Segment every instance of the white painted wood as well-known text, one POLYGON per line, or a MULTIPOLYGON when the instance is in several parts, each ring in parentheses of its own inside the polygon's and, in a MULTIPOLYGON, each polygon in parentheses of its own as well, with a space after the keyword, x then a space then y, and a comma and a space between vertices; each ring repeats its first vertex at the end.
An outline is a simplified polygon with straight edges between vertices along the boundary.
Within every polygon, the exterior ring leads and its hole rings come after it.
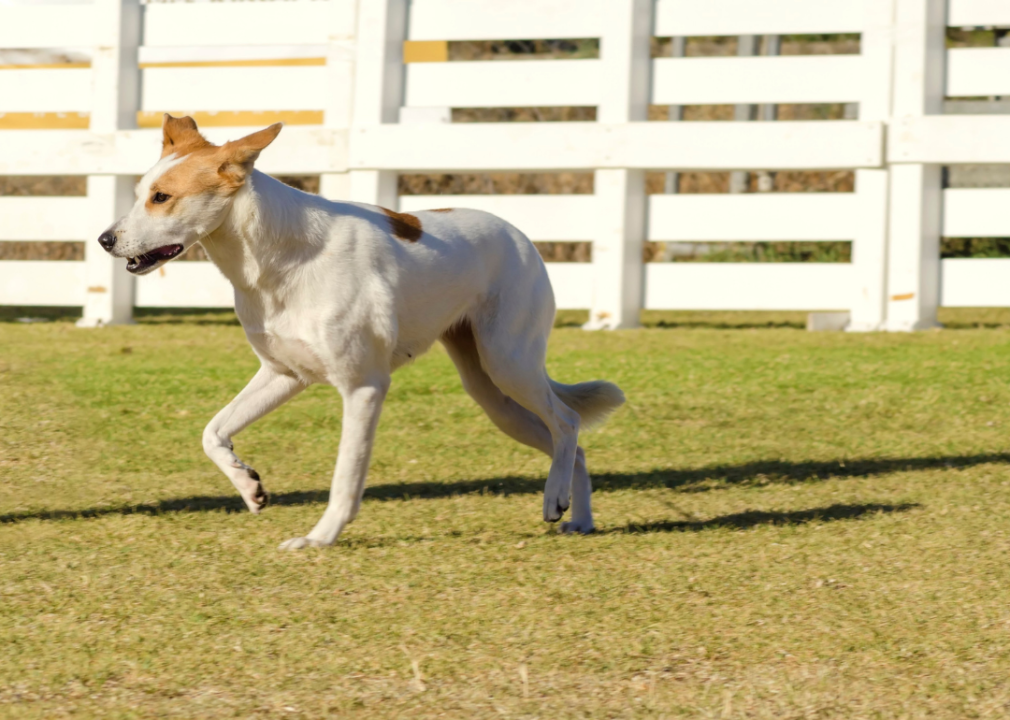
POLYGON ((545 264, 554 293, 556 308, 560 310, 569 309, 588 309, 592 307, 593 301, 593 284, 594 280, 593 265, 589 263, 568 263, 556 262, 545 264))
POLYGON ((601 13, 603 0, 495 0, 411 0, 409 9, 408 40, 482 40, 560 38, 598 38, 603 32, 601 13))
POLYGON ((865 121, 887 121, 891 116, 892 82, 894 71, 894 34, 895 0, 862 0, 863 24, 860 42, 862 64, 861 71, 858 119, 865 121))
POLYGON ((788 56, 659 58, 653 61, 652 102, 656 104, 805 103, 857 102, 863 93, 864 58, 856 55, 788 56))
POLYGON ((1010 188, 957 188, 943 190, 943 227, 942 236, 947 237, 1010 237, 1010 188))
POLYGON ((925 329, 937 326, 936 313, 939 302, 939 275, 941 215, 942 202, 939 165, 908 164, 891 166, 889 249, 888 256, 888 301, 886 327, 892 331, 909 331, 925 329))
POLYGON ((155 3, 147 5, 144 26, 145 45, 155 46, 202 45, 266 45, 289 44, 326 44, 333 27, 330 5, 337 5, 347 34, 353 34, 354 0, 303 0, 296 2, 155 3))
POLYGON ((515 61, 487 62, 415 63, 406 66, 406 89, 405 106, 424 107, 594 106, 600 103, 601 66, 598 60, 519 60, 515 61))
MULTIPOLYGON (((597 200, 596 229, 593 235, 593 300, 586 329, 610 329, 631 328, 639 326, 643 289, 643 248, 647 202, 644 170, 626 165, 607 169, 596 169, 594 177, 595 196, 597 200)), ((600 100, 597 110, 597 120, 601 123, 637 123, 643 127, 648 114, 651 65, 650 56, 652 0, 606 0, 603 7, 603 28, 600 43, 600 100)))
MULTIPOLYGON (((935 326, 939 299, 939 246, 941 226, 941 174, 939 165, 910 164, 891 166, 886 329, 894 331, 920 330, 935 326)), ((892 115, 898 118, 918 118, 941 113, 943 105, 946 18, 947 0, 896 0, 894 80, 892 115)))
MULTIPOLYGON (((250 61, 307 60, 325 58, 327 54, 327 44, 309 44, 305 45, 289 44, 271 44, 269 45, 190 45, 156 46, 145 45, 139 48, 139 60, 141 64, 156 63, 170 63, 250 61)), ((353 59, 350 53, 346 59, 353 59)), ((337 7, 337 3, 332 3, 333 8, 337 7)))
POLYGON ((90 69, 47 69, 0 70, 0 113, 15 112, 89 112, 92 105, 92 73, 90 69))
POLYGON ((944 96, 945 36, 946 26, 946 0, 896 0, 895 52, 893 90, 893 115, 897 117, 918 116, 941 113, 944 96))
POLYGON ((1010 95, 1010 48, 995 47, 991 48, 953 48, 947 51, 946 84, 946 95, 950 97, 971 97, 1001 95, 1010 95))
POLYGON ((763 193, 759 194, 719 194, 649 195, 648 240, 659 241, 850 241, 855 239, 859 226, 859 206, 854 193, 763 193))
POLYGON ((485 211, 506 219, 534 241, 590 241, 597 230, 598 201, 595 195, 441 195, 437 196, 400 196, 399 201, 400 211, 409 212, 440 208, 471 208, 485 211))
POLYGON ((96 43, 97 19, 92 5, 73 5, 58 7, 49 7, 26 5, 0 5, 0 48, 42 48, 88 46, 96 43))
POLYGON ((863 332, 881 330, 886 318, 886 308, 889 172, 885 169, 857 169, 855 173, 855 205, 851 213, 851 220, 854 224, 854 241, 852 245, 853 292, 851 297, 849 331, 863 332))
MULTIPOLYGON (((944 261, 942 287, 935 245, 939 236, 1008 236, 1010 190, 948 190, 940 197, 938 164, 1010 162, 1010 117, 937 116, 943 96, 1010 95, 1010 49, 943 49, 943 27, 949 24, 1010 26, 1010 5, 996 0, 657 0, 654 27, 648 0, 412 0, 363 0, 356 19, 353 0, 315 2, 154 4, 146 7, 145 63, 326 57, 326 67, 151 69, 145 72, 144 110, 324 110, 324 128, 288 127, 257 165, 268 173, 320 173, 323 193, 409 209, 466 204, 500 214, 539 241, 593 240, 594 264, 549 264, 559 307, 592 309, 597 327, 630 323, 642 299, 641 241, 646 235, 655 240, 853 240, 853 265, 743 266, 668 263, 646 268, 646 301, 672 307, 851 310, 853 329, 880 328, 886 305, 890 330, 929 326, 937 298, 954 306, 1010 304, 1001 293, 1007 261, 944 261), (644 169, 714 170, 829 169, 856 168, 858 189, 854 195, 656 196, 647 203, 639 182, 644 169), (402 171, 596 170, 596 196, 396 197, 396 174, 402 171), (862 56, 647 60, 649 36, 793 34, 862 31, 862 56), (413 40, 602 37, 600 60, 413 65, 404 89, 403 38, 413 40), (648 101, 664 104, 808 102, 859 102, 861 123, 644 123, 648 101), (401 107, 597 104, 600 123, 477 126, 397 125, 401 107), (889 122, 889 170, 883 168, 883 122, 889 122), (354 172, 345 174, 352 121, 354 172)), ((0 299, 19 288, 16 304, 86 304, 110 308, 118 278, 94 238, 129 201, 130 177, 144 172, 158 157, 159 130, 134 130, 138 25, 136 1, 101 0, 97 5, 0 7, 0 47, 80 47, 95 57, 93 96, 90 70, 0 71, 0 112, 93 112, 92 131, 0 131, 0 174, 91 174, 89 198, 0 198, 0 240, 85 240, 90 261, 105 262, 98 282, 84 276, 86 263, 0 263, 0 299)), ((230 306, 231 290, 210 265, 178 262, 143 280, 137 299, 151 305, 230 306)), ((216 143, 244 135, 249 128, 209 128, 216 143)))
POLYGON ((352 127, 350 166, 354 169, 398 169, 402 171, 529 170, 616 168, 667 169, 831 169, 881 166, 882 160, 882 127, 881 123, 833 122, 724 123, 716 122, 664 123, 647 122, 610 125, 599 123, 515 123, 352 127))
POLYGON ((398 178, 397 173, 388 171, 366 170, 357 170, 349 173, 350 180, 349 187, 351 201, 362 202, 380 206, 393 210, 398 210, 397 182, 398 178))
POLYGON ((91 237, 85 239, 85 279, 86 289, 82 318, 76 323, 81 327, 92 327, 117 324, 131 323, 136 279, 126 271, 126 260, 122 258, 113 258, 96 242, 99 235, 114 222, 128 211, 134 200, 132 179, 127 176, 101 175, 90 175, 87 180, 89 211, 86 216, 90 219, 91 237))
POLYGON ((293 67, 204 67, 182 68, 150 68, 143 70, 142 111, 219 111, 322 110, 326 100, 321 90, 327 84, 327 69, 323 66, 297 66, 293 67))
POLYGON ((164 266, 157 271, 138 278, 136 303, 137 307, 168 307, 223 308, 234 306, 234 291, 232 286, 212 262, 173 262, 164 266))
POLYGON ((452 123, 452 108, 444 106, 433 107, 429 106, 415 107, 401 106, 399 116, 399 122, 403 124, 432 123, 452 123))
POLYGON ((649 103, 651 63, 650 56, 652 5, 651 0, 606 0, 603 7, 603 27, 600 42, 600 97, 596 120, 600 123, 620 123, 639 122, 647 120, 649 103))
MULTIPOLYGON (((0 174, 21 175, 67 175, 104 174, 141 175, 155 163, 160 155, 161 130, 146 129, 108 133, 93 133, 88 131, 24 130, 0 133, 0 174)), ((281 174, 310 174, 326 172, 341 172, 347 169, 347 132, 310 126, 288 126, 257 162, 257 167, 268 173, 281 174)), ((218 144, 247 135, 251 128, 225 128, 213 127, 202 130, 209 140, 218 144)))
POLYGON ((399 107, 403 104, 404 79, 403 44, 406 33, 407 0, 359 0, 357 33, 358 53, 355 79, 353 124, 357 126, 367 126, 398 122, 399 107))
MULTIPOLYGON (((355 71, 352 125, 359 127, 389 127, 398 121, 400 108, 403 104, 405 77, 405 67, 403 61, 403 42, 406 38, 407 0, 359 0, 357 23, 357 56, 355 71)), ((396 209, 397 174, 389 169, 370 168, 362 172, 352 168, 349 184, 351 199, 396 209)), ((405 128, 425 127, 406 125, 405 128)))
POLYGON ((655 35, 660 36, 722 36, 745 35, 845 33, 859 32, 862 28, 861 4, 859 0, 737 0, 657 0, 655 12, 655 35))
POLYGON ((955 27, 972 26, 987 26, 1010 27, 1010 5, 1004 0, 950 0, 948 11, 948 24, 955 27))
POLYGON ((0 197, 0 241, 79 241, 92 236, 94 229, 90 224, 88 198, 84 197, 0 197))
POLYGON ((1010 274, 1010 259, 1002 258, 985 259, 979 258, 953 258, 940 261, 941 288, 940 303, 943 307, 1010 307, 1010 284, 1006 281, 1010 274))
MULTIPOLYGON (((142 8, 139 0, 95 0, 94 11, 98 24, 97 46, 92 57, 92 97, 89 129, 94 133, 115 133, 136 127, 140 98, 140 77, 138 67, 138 48, 141 42, 142 22, 142 8)), ((118 175, 91 176, 87 180, 89 207, 94 239, 85 243, 85 275, 86 290, 82 317, 77 324, 84 327, 131 323, 135 286, 134 277, 125 271, 126 260, 112 258, 97 242, 98 235, 127 212, 134 202, 133 183, 129 176, 118 175)))
POLYGON ((978 116, 958 115, 896 118, 888 128, 888 160, 892 163, 918 162, 943 164, 962 163, 1010 163, 1010 117, 997 115, 978 116))
MULTIPOLYGON (((885 326, 887 306, 887 266, 890 176, 886 169, 856 169, 855 184, 857 208, 854 217, 856 232, 852 250, 853 280, 855 285, 850 307, 849 331, 862 332, 881 330, 885 326)), ((894 75, 894 38, 895 0, 862 0, 863 24, 860 42, 862 62, 858 114, 859 120, 887 122, 891 117, 892 79, 894 75)))
POLYGON ((85 298, 85 263, 80 261, 0 261, 0 305, 41 306, 63 306, 70 307, 83 305, 85 298))
MULTIPOLYGON (((344 17, 345 10, 342 3, 332 2, 329 15, 330 32, 326 49, 326 81, 323 125, 329 130, 344 130, 351 125, 353 113, 356 43, 356 16, 352 18, 353 22, 348 26, 344 17)), ((320 174, 319 194, 331 199, 342 200, 351 198, 351 185, 349 173, 324 172, 320 174)))
POLYGON ((841 310, 850 307, 854 273, 852 265, 841 263, 650 263, 645 266, 645 309, 732 310, 744 308, 755 310, 841 310))

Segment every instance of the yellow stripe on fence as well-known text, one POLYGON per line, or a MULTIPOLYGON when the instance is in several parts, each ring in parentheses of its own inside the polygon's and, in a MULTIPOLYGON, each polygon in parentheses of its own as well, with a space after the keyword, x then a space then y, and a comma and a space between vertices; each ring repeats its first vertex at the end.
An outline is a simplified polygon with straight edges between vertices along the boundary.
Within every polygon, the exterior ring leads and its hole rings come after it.
MULTIPOLYGON (((168 111, 175 116, 189 115, 194 118, 201 127, 219 127, 264 126, 279 122, 291 125, 321 125, 323 121, 323 110, 306 110, 302 111, 242 111, 202 112, 168 111)), ((90 113, 51 113, 0 113, 0 130, 74 130, 89 129, 90 113)), ((155 112, 138 112, 137 117, 138 128, 159 128, 162 124, 163 111, 155 112)))
POLYGON ((16 112, 12 113, 0 113, 0 130, 47 129, 87 129, 89 125, 89 113, 39 113, 16 112))
MULTIPOLYGON (((138 64, 140 69, 159 68, 231 67, 274 67, 297 66, 324 66, 326 62, 326 57, 304 57, 302 58, 271 58, 232 60, 176 61, 154 62, 143 62, 138 64)), ((88 69, 92 64, 88 61, 80 62, 14 64, 0 64, 0 70, 53 69, 88 69)))
MULTIPOLYGON (((291 125, 321 125, 323 121, 323 110, 302 110, 300 111, 223 111, 219 112, 207 111, 167 111, 175 116, 190 115, 201 127, 264 126, 279 122, 291 125)), ((152 112, 138 112, 138 126, 142 128, 160 128, 162 124, 163 111, 152 112)))
POLYGON ((91 67, 90 61, 82 61, 80 62, 52 63, 24 64, 0 64, 0 70, 48 69, 86 69, 91 67))
POLYGON ((185 68, 208 67, 264 67, 287 66, 322 66, 326 64, 326 57, 306 57, 300 58, 252 59, 242 60, 188 61, 146 62, 138 64, 141 69, 158 68, 185 68))
POLYGON ((405 64, 430 62, 448 62, 448 41, 405 41, 403 44, 403 61, 405 64))

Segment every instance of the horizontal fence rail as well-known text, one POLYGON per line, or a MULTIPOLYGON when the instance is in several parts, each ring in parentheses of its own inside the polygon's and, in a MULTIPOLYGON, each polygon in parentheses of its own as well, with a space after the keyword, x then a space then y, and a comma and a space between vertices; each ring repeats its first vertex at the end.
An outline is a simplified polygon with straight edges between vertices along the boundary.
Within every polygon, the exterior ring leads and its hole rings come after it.
POLYGON ((702 122, 684 123, 642 123, 611 125, 599 123, 531 123, 448 125, 380 125, 351 129, 351 153, 349 165, 352 169, 395 169, 412 172, 445 170, 466 171, 497 170, 547 170, 617 168, 654 169, 824 169, 876 167, 882 163, 883 124, 872 122, 817 123, 811 122, 741 123, 702 122))
POLYGON ((912 330, 933 325, 937 306, 1010 305, 1006 259, 939 260, 939 238, 1010 238, 1010 188, 942 188, 941 165, 1010 163, 1010 116, 943 115, 943 100, 1010 96, 1010 47, 944 47, 947 27, 1010 27, 1010 5, 1002 0, 340 0, 189 3, 97 0, 87 4, 0 4, 0 97, 0 176, 88 176, 87 197, 0 197, 0 242, 86 242, 84 261, 0 261, 0 304, 83 306, 86 325, 127 320, 131 307, 230 307, 233 291, 208 262, 178 262, 133 280, 92 239, 132 202, 132 179, 146 171, 159 156, 161 112, 193 114, 213 142, 223 142, 280 119, 289 125, 256 165, 275 175, 318 175, 323 195, 376 203, 407 212, 450 206, 482 209, 507 219, 539 243, 589 243, 588 262, 547 262, 559 308, 590 309, 589 327, 633 327, 640 309, 741 310, 848 310, 852 329, 912 330), (402 195, 397 194, 397 175, 418 173, 593 173, 591 195, 402 195), (812 263, 643 262, 678 243, 847 243, 852 261, 812 263), (458 60, 449 42, 571 40, 580 53, 518 60, 458 60), (449 122, 461 111, 595 107, 595 122, 449 122), (851 192, 736 192, 774 184, 775 172, 851 172, 851 192), (846 37, 848 55, 781 55, 777 49, 785 36, 846 37), (675 179, 688 172, 728 173, 731 193, 679 194, 675 179), (773 122, 776 106, 845 107, 844 120, 773 122), (688 57, 681 39, 738 36, 733 57, 688 57), (732 106, 739 122, 681 121, 684 107, 732 106), (646 195, 646 173, 666 172, 666 193, 646 195), (660 106, 673 122, 648 120, 660 106))

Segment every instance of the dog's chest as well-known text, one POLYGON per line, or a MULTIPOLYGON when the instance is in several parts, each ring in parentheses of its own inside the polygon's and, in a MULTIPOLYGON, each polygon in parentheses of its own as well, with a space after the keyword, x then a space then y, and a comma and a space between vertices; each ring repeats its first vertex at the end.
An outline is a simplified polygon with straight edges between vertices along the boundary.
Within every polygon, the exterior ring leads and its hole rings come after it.
POLYGON ((319 352, 314 349, 312 344, 301 338, 284 337, 264 330, 263 332, 248 332, 247 337, 261 358, 274 365, 287 370, 308 382, 324 382, 327 378, 327 369, 319 352))

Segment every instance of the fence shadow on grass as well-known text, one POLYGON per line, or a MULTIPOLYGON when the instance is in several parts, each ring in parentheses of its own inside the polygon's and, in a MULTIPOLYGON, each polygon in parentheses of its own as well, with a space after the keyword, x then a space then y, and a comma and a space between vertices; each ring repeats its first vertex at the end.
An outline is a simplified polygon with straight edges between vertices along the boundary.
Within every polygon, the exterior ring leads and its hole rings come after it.
MULTIPOLYGON (((853 477, 868 477, 904 471, 911 472, 938 469, 964 468, 993 463, 1010 465, 1010 453, 985 454, 915 458, 894 458, 797 462, 773 460, 731 465, 721 465, 692 469, 663 469, 634 473, 602 473, 592 475, 594 492, 604 492, 631 489, 672 489, 681 492, 705 492, 729 485, 795 484, 853 477)), ((409 498, 433 498, 481 492, 503 495, 539 493, 543 491, 545 478, 503 477, 449 482, 411 482, 373 486, 366 489, 365 499, 390 500, 409 498)))
MULTIPOLYGON (((636 490, 666 488, 684 492, 704 492, 731 485, 754 485, 800 483, 852 477, 869 477, 897 472, 970 467, 986 464, 1010 464, 1010 452, 972 455, 917 458, 894 458, 815 462, 761 461, 736 465, 722 465, 688 470, 660 469, 650 472, 594 475, 594 491, 603 493, 621 490, 636 490)), ((154 515, 184 512, 244 512, 244 507, 237 494, 194 496, 143 504, 98 507, 79 510, 42 510, 0 514, 0 525, 33 519, 52 520, 138 514, 154 515)), ((535 494, 543 492, 544 478, 503 477, 498 478, 441 482, 412 482, 378 485, 366 488, 365 499, 377 501, 393 501, 405 499, 435 499, 475 493, 486 493, 498 495, 535 494)), ((293 506, 324 504, 328 497, 328 490, 310 490, 271 494, 271 506, 293 506)), ((691 530, 691 522, 671 524, 671 529, 691 530)))
POLYGON ((813 522, 827 522, 858 519, 878 514, 898 513, 920 508, 920 504, 915 503, 893 504, 836 504, 826 507, 795 511, 770 512, 766 511, 747 511, 703 520, 663 521, 644 523, 630 523, 624 526, 606 529, 604 533, 627 533, 694 532, 722 528, 742 530, 764 525, 801 525, 813 522))

